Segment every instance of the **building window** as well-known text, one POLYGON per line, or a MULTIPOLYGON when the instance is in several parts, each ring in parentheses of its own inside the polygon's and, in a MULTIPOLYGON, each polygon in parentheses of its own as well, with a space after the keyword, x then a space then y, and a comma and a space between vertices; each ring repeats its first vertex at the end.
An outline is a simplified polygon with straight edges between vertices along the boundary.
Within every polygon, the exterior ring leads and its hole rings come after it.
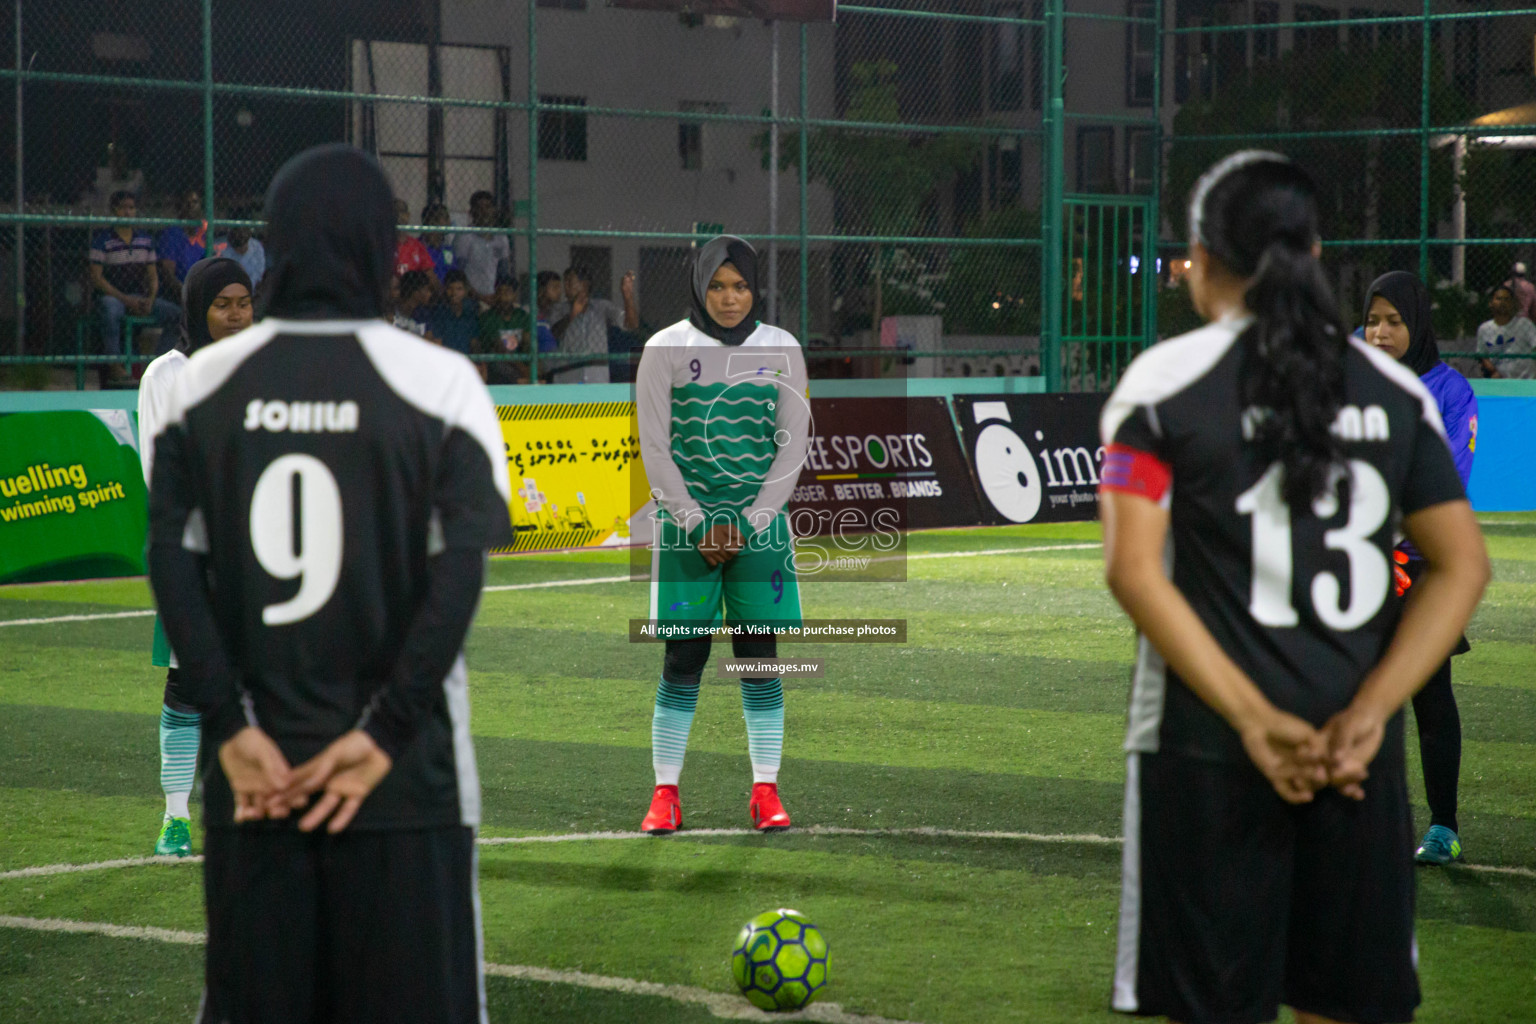
MULTIPOLYGON (((1256 29, 1253 34, 1253 49, 1255 62, 1277 59, 1279 53, 1279 32, 1275 29, 1256 29)), ((1256 25, 1273 25, 1279 22, 1279 4, 1270 0, 1261 0, 1254 4, 1253 18, 1256 25)))
POLYGON ((1101 194, 1114 193, 1114 128, 1106 126, 1082 126, 1077 131, 1077 192, 1089 194, 1101 194))
MULTIPOLYGON (((1338 31, 1337 26, 1331 24, 1316 28, 1294 28, 1294 49, 1299 52, 1320 52, 1338 48, 1338 31)), ((1297 4, 1295 8, 1296 22, 1324 22, 1336 19, 1336 12, 1326 7, 1308 4, 1297 4)))
MULTIPOLYGON (((587 116, 585 112, 572 110, 540 110, 538 117, 538 155, 541 160, 587 161, 587 116)), ((540 104, 586 107, 586 97, 539 94, 540 104)))
POLYGON ((1452 24, 1452 40, 1453 62, 1452 78, 1455 88, 1462 97, 1474 103, 1478 102, 1479 72, 1479 26, 1477 21, 1457 21, 1452 24))
POLYGON ((683 122, 678 125, 678 145, 681 168, 685 170, 702 170, 702 125, 697 122, 683 122))
MULTIPOLYGON (((1127 105, 1132 107, 1151 106, 1154 99, 1156 48, 1156 26, 1148 23, 1133 23, 1126 26, 1127 67, 1126 71, 1127 105)), ((1156 5, 1148 0, 1129 0, 1126 13, 1133 18, 1155 18, 1156 5)))
POLYGON ((986 26, 973 22, 958 22, 953 25, 954 52, 958 55, 974 55, 966 59, 960 59, 956 64, 952 88, 955 114, 964 118, 982 113, 983 73, 982 48, 987 45, 986 26))
MULTIPOLYGON (((1371 49, 1374 44, 1374 33, 1375 25, 1350 25, 1347 29, 1347 37, 1349 49, 1354 52, 1360 52, 1371 49)), ((1371 9, 1351 8, 1348 13, 1349 19, 1364 19, 1374 17, 1374 13, 1371 9)))
POLYGON ((1126 138, 1126 192, 1133 194, 1150 194, 1156 157, 1155 134, 1150 128, 1128 128, 1126 138))
POLYGON ((1022 181, 1022 151, 1019 140, 1014 137, 1004 137, 991 144, 988 151, 989 173, 992 189, 993 206, 1004 207, 1020 201, 1022 181))
MULTIPOLYGON (((1210 98, 1212 89, 1212 71, 1211 40, 1209 32, 1181 33, 1175 36, 1175 102, 1179 103, 1210 98)), ((1181 17, 1181 27, 1194 28, 1206 28, 1209 24, 1209 19, 1197 17, 1181 17)))
MULTIPOLYGON (((1031 25, 1027 34, 1029 54, 1028 67, 1028 78, 1032 109, 1039 110, 1042 106, 1044 65, 1045 65, 1047 43, 1044 28, 1039 25, 1031 25)), ((1043 0, 1031 0, 1029 7, 1029 18, 1037 22, 1043 18, 1043 0)))
MULTIPOLYGON (((990 108, 996 111, 1011 111, 1021 109, 1023 100, 1024 45, 1023 24, 998 24, 992 25, 992 77, 990 85, 990 108)), ((997 8, 994 12, 997 17, 1023 19, 1022 5, 1012 4, 997 8)))
MULTIPOLYGON (((705 123, 698 121, 681 121, 678 127, 678 142, 680 162, 683 170, 699 170, 703 168, 705 123)), ((683 101, 679 105, 680 112, 689 113, 726 114, 727 110, 725 103, 706 101, 683 101)))

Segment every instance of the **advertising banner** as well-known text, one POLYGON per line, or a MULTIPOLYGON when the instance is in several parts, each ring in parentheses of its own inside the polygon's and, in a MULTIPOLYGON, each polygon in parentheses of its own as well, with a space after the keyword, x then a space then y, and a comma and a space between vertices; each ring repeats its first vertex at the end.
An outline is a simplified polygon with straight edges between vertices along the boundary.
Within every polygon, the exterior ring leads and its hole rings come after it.
POLYGON ((971 477, 955 436, 946 401, 941 397, 813 398, 813 431, 808 454, 790 505, 797 536, 810 531, 798 528, 813 519, 830 524, 846 509, 857 510, 864 521, 875 522, 878 513, 882 522, 899 530, 978 524, 982 522, 971 477))
POLYGON ((1478 400, 1479 421, 1477 441, 1469 487, 1469 497, 1475 510, 1483 512, 1529 510, 1536 509, 1536 473, 1531 472, 1530 439, 1536 435, 1536 398, 1479 395, 1478 400))
POLYGON ((1098 434, 1098 418, 1107 396, 1102 394, 1061 394, 1057 395, 958 395, 954 397, 956 415, 979 490, 982 522, 993 524, 1094 520, 1098 516, 1097 490, 1103 453, 1098 434))
POLYGON ((143 574, 148 503, 130 413, 120 410, 33 412, 0 415, 0 584, 143 574))
POLYGON ((510 511, 516 537, 515 544, 501 552, 631 544, 633 529, 649 526, 635 523, 648 500, 648 487, 639 457, 639 439, 633 402, 498 406, 512 491, 510 511))

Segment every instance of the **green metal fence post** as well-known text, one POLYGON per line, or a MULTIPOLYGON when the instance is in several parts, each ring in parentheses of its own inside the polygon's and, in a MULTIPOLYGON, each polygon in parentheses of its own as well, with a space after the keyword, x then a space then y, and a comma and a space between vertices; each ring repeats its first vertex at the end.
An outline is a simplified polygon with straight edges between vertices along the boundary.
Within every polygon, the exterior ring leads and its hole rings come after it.
POLYGON ((1165 17, 1164 0, 1154 0, 1154 42, 1152 118, 1153 126, 1150 206, 1144 213, 1141 261, 1143 310, 1143 347, 1151 347, 1159 338, 1157 302, 1160 277, 1158 270, 1158 241, 1161 234, 1163 146, 1162 107, 1163 91, 1164 23, 1165 17))
POLYGON ((800 77, 799 94, 800 104, 799 151, 799 208, 800 294, 801 303, 799 340, 803 347, 809 346, 808 239, 808 151, 809 147, 808 110, 808 26, 804 22, 800 26, 800 77))
POLYGON ((1432 0, 1423 0, 1423 12, 1421 50, 1421 118, 1419 139, 1420 157, 1419 273, 1420 279, 1429 285, 1429 260, 1428 237, 1429 228, 1430 120, 1431 30, 1432 0))
POLYGON ((1064 84, 1063 78, 1064 0, 1046 0, 1045 11, 1048 43, 1044 71, 1046 82, 1044 193, 1042 207, 1042 258, 1044 307, 1041 328, 1041 353, 1046 392, 1062 391, 1063 236, 1064 84))
POLYGON ((524 296, 529 305, 531 328, 529 332, 530 344, 529 384, 539 383, 539 350, 537 324, 539 291, 537 281, 538 271, 538 204, 537 200, 538 154, 538 137, 537 14, 537 5, 531 0, 526 0, 528 34, 527 57, 527 147, 528 177, 527 214, 528 276, 531 298, 524 296))
MULTIPOLYGON (((204 238, 206 255, 212 255, 215 230, 214 131, 214 103, 212 37, 212 0, 202 0, 203 86, 203 107, 204 165, 203 174, 204 198, 204 209, 207 226, 204 238)), ((180 302, 181 296, 173 296, 173 301, 180 302)))

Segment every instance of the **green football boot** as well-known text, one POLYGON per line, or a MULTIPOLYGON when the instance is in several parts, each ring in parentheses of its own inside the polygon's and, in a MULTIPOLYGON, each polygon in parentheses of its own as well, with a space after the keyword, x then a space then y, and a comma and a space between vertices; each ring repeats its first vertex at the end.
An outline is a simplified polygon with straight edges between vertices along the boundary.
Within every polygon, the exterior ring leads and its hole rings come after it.
POLYGON ((1432 825, 1428 830, 1415 854, 1415 861, 1420 864, 1433 865, 1444 865, 1461 859, 1462 847, 1456 832, 1444 826, 1432 825))
POLYGON ((190 820, 186 818, 178 818, 166 817, 164 821, 155 845, 155 856, 165 856, 186 857, 192 854, 191 843, 190 820))

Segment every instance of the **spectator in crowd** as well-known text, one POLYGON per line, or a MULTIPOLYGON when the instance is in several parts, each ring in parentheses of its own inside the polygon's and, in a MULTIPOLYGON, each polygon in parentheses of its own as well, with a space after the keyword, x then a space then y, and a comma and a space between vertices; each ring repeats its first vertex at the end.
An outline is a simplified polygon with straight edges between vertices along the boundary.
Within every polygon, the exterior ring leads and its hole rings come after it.
POLYGON ((558 337, 551 326, 566 319, 569 312, 569 304, 565 301, 562 275, 553 271, 542 271, 537 276, 536 299, 537 304, 540 352, 553 351, 558 347, 558 337))
POLYGON ((1494 356, 1530 354, 1536 353, 1536 324, 1517 311, 1517 302, 1511 282, 1506 281, 1492 290, 1489 300, 1489 306, 1492 317, 1479 326, 1477 333, 1477 350, 1481 356, 1480 364, 1485 377, 1529 379, 1536 375, 1536 359, 1502 359, 1495 361, 1494 356))
POLYGON ((425 320, 429 331, 443 345, 467 356, 472 352, 479 329, 479 304, 470 297, 464 271, 456 268, 447 272, 444 284, 444 299, 429 310, 425 320))
POLYGON ((177 216, 185 220, 198 220, 201 224, 190 234, 184 225, 174 225, 161 230, 157 243, 157 252, 161 282, 168 294, 179 297, 183 290, 186 275, 191 266, 207 256, 207 222, 204 218, 200 193, 192 188, 182 194, 178 206, 177 216))
MULTIPOLYGON (((265 272, 266 263, 265 250, 260 240, 253 238, 250 229, 246 227, 231 227, 225 237, 217 241, 214 247, 214 255, 231 259, 240 264, 251 281, 252 288, 258 285, 265 272)), ((237 220, 251 220, 251 211, 247 209, 237 209, 232 216, 237 220)))
POLYGON ((1536 285, 1527 279, 1527 265, 1523 262, 1515 262, 1512 268, 1512 275, 1509 280, 1518 315, 1528 319, 1536 320, 1536 285))
MULTIPOLYGON (((443 231, 427 231, 422 234, 421 239, 433 262, 433 269, 439 283, 445 283, 447 273, 457 266, 455 254, 448 236, 443 231)), ((452 223, 447 207, 440 203, 434 202, 428 204, 423 211, 422 223, 426 225, 439 226, 447 226, 452 223)))
MULTIPOLYGON (((397 230, 395 264, 395 276, 403 279, 411 271, 424 271, 433 275, 432 279, 435 283, 434 263, 426 247, 419 239, 405 233, 400 227, 409 222, 409 208, 404 199, 396 199, 395 207, 397 230)), ((403 294, 410 295, 409 290, 403 288, 403 294)))
MULTIPOLYGON (((508 354, 526 350, 524 344, 529 324, 529 312, 517 305, 518 293, 517 283, 509 276, 503 275, 497 280, 492 302, 489 308, 480 314, 474 354, 508 354)), ((508 362, 477 363, 484 381, 490 384, 511 384, 524 382, 527 376, 526 364, 508 362)))
MULTIPOLYGON (((160 284, 156 261, 155 241, 149 232, 126 224, 98 232, 91 240, 88 259, 91 284, 96 293, 103 352, 111 357, 123 354, 122 333, 124 316, 155 317, 161 329, 161 339, 155 354, 161 355, 175 345, 182 311, 175 304, 158 297, 160 284)), ((134 218, 138 212, 136 195, 121 191, 110 197, 113 216, 124 219, 134 218)), ((115 362, 99 368, 101 387, 110 387, 124 384, 126 376, 115 362)))
POLYGON ((393 325, 401 329, 437 341, 436 337, 430 333, 426 320, 434 292, 431 272, 419 269, 410 271, 391 281, 391 296, 394 300, 393 325))
MULTIPOLYGON (((478 233, 461 231, 455 234, 454 252, 457 266, 465 272, 470 293, 480 301, 491 302, 498 274, 511 272, 511 249, 507 235, 500 233, 478 233)), ((473 193, 470 202, 471 227, 482 228, 499 226, 500 216, 493 194, 484 190, 473 193)))
POLYGON ((635 272, 626 272, 621 283, 622 308, 612 301, 591 297, 592 274, 588 268, 578 265, 568 269, 564 276, 564 288, 570 307, 564 330, 560 335, 560 352, 591 359, 577 361, 555 375, 555 382, 609 383, 610 377, 607 357, 609 350, 609 325, 635 331, 640 323, 635 297, 635 272))

